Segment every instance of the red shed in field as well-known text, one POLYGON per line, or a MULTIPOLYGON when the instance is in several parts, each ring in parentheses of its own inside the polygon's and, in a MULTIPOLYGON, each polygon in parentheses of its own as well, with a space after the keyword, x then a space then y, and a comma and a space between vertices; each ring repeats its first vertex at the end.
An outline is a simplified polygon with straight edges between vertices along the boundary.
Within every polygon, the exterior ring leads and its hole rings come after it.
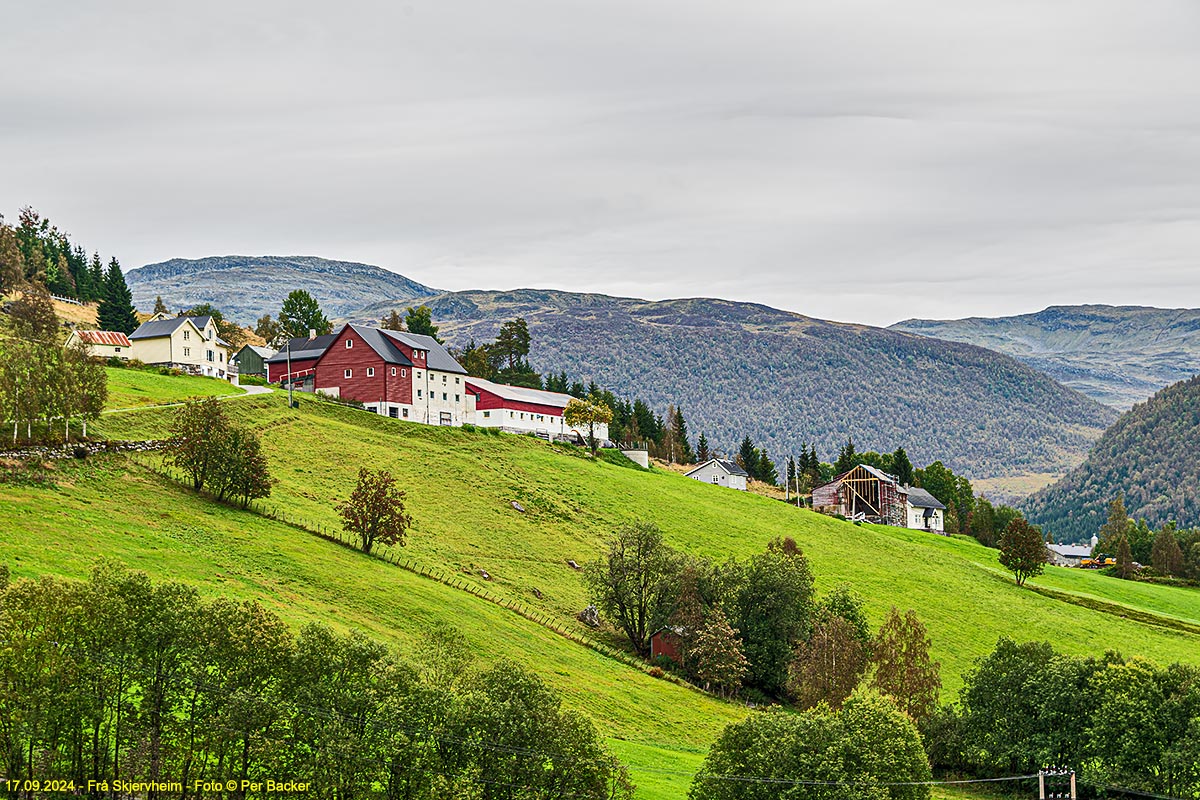
POLYGON ((312 338, 304 337, 293 338, 278 353, 265 360, 266 378, 269 383, 283 383, 288 379, 289 349, 290 344, 290 354, 291 376, 297 388, 311 391, 315 364, 334 340, 337 334, 329 334, 312 338))
POLYGON ((650 640, 651 646, 651 660, 661 656, 668 657, 677 664, 681 663, 680 651, 681 647, 680 629, 671 627, 664 627, 653 633, 650 640))

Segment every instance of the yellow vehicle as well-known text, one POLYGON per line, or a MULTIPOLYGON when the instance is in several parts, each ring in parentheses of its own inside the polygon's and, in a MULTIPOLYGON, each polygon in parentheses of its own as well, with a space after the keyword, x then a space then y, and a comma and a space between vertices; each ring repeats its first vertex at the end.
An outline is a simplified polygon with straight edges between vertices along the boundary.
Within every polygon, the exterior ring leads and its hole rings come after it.
POLYGON ((1114 566, 1116 562, 1115 558, 1101 555, 1094 558, 1085 558, 1081 560, 1080 566, 1083 568, 1094 569, 1098 569, 1110 566, 1114 566))

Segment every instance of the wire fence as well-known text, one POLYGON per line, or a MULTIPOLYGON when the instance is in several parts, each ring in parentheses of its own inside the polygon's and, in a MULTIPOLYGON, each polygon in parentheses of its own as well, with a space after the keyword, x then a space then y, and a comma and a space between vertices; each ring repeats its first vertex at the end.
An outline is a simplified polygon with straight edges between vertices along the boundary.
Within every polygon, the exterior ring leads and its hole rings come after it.
MULTIPOLYGON (((261 500, 251 500, 243 510, 281 523, 369 557, 374 558, 502 607, 527 619, 568 640, 643 672, 647 672, 652 668, 646 662, 626 652, 589 637, 549 614, 529 607, 519 601, 492 592, 460 574, 447 572, 401 555, 395 547, 364 552, 358 539, 342 530, 307 519, 261 500)), ((135 463, 178 484, 187 486, 180 472, 163 464, 144 459, 134 459, 135 463)), ((715 696, 671 673, 665 672, 660 678, 711 696, 715 696)))

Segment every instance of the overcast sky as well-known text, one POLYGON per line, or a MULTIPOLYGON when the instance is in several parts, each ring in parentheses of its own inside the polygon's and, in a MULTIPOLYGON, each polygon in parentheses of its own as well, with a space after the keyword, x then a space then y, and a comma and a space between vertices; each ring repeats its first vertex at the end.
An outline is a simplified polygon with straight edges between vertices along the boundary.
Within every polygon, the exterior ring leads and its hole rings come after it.
POLYGON ((715 296, 761 302, 823 318, 888 324, 903 318, 1016 314, 1058 303, 1094 302, 1200 307, 1200 4, 1193 0, 874 0, 687 0, 418 0, 378 2, 146 2, 12 3, 0 15, 0 209, 12 220, 19 205, 32 204, 89 248, 118 256, 126 268, 171 258, 229 254, 301 254, 374 263, 444 289, 546 287, 645 297, 715 296))

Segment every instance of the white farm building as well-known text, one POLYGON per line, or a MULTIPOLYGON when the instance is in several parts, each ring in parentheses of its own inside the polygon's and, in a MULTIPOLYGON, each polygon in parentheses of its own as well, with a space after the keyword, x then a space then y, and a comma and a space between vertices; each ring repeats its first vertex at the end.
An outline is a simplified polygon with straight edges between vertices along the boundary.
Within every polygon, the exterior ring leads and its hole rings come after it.
POLYGON ((686 476, 698 481, 735 489, 742 491, 747 491, 748 473, 735 462, 722 459, 711 459, 686 473, 686 476))

